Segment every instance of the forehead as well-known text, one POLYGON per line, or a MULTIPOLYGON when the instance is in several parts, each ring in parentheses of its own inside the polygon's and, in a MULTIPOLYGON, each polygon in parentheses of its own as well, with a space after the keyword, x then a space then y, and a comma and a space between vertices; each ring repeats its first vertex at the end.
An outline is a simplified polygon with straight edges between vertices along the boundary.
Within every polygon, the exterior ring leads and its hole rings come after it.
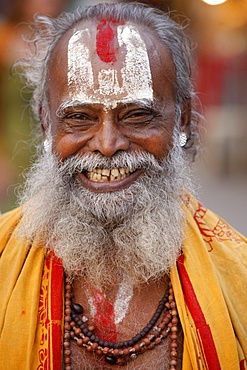
POLYGON ((166 86, 174 87, 174 66, 169 51, 151 32, 130 23, 119 23, 113 20, 102 20, 98 22, 87 21, 79 24, 74 28, 70 30, 60 39, 53 52, 50 60, 48 73, 49 79, 63 87, 65 94, 76 100, 85 101, 92 100, 111 104, 114 99, 124 101, 143 99, 153 100, 153 92, 161 83, 162 77, 166 82, 166 86))

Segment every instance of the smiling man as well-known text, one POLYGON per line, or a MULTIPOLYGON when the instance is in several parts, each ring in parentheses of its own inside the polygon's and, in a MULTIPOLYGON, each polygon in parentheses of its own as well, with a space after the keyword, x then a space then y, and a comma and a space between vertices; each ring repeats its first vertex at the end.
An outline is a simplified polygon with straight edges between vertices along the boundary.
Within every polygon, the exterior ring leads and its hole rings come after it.
POLYGON ((33 111, 44 133, 44 150, 30 172, 20 207, 1 217, 0 264, 1 311, 0 316, 0 365, 7 369, 94 369, 125 368, 129 370, 208 369, 245 369, 247 352, 246 286, 247 274, 247 258, 246 239, 193 198, 189 167, 197 144, 197 114, 192 107, 194 94, 190 75, 191 61, 190 44, 179 25, 157 10, 137 4, 102 4, 77 10, 54 19, 36 17, 34 29, 34 53, 30 59, 22 62, 28 84, 33 87, 33 111))

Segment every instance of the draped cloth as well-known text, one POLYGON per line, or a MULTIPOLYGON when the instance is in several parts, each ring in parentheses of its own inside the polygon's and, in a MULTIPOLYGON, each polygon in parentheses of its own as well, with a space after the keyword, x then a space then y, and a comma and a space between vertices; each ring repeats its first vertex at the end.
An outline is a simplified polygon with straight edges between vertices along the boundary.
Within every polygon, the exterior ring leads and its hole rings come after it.
MULTIPOLYGON (((247 370, 247 288, 247 240, 211 211, 210 211, 188 194, 184 198, 184 210, 187 220, 182 251, 176 265, 171 268, 171 278, 180 319, 184 334, 183 357, 183 370, 221 370, 247 370)), ((0 298, 1 302, 0 317, 0 368, 26 370, 62 370, 63 312, 63 271, 60 261, 51 253, 46 253, 38 239, 29 245, 17 235, 18 226, 21 221, 21 208, 3 215, 0 219, 0 298)))

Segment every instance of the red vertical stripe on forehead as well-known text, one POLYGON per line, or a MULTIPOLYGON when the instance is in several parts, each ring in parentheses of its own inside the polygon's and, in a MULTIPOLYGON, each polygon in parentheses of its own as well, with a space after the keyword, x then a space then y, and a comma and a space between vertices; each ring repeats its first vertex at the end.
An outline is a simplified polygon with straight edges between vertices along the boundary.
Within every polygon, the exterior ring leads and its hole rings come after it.
POLYGON ((118 44, 116 36, 116 27, 113 27, 118 24, 116 21, 108 20, 103 20, 98 24, 97 28, 96 43, 96 50, 98 55, 101 60, 107 63, 112 63, 116 61, 116 53, 118 46, 118 44))

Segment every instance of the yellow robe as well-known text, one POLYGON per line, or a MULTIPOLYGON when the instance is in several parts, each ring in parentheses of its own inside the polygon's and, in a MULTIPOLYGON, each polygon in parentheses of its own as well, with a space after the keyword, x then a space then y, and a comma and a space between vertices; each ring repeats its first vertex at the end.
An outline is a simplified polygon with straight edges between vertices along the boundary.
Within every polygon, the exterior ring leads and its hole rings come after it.
MULTIPOLYGON (((184 199, 184 210, 187 222, 181 256, 171 270, 171 278, 179 314, 184 333, 183 370, 207 369, 212 370, 247 370, 247 240, 212 212, 205 208, 188 194, 184 199)), ((29 246, 15 234, 21 219, 21 208, 3 215, 0 219, 0 360, 0 369, 17 370, 61 370, 62 366, 63 299, 63 270, 61 264, 52 254, 47 255, 37 239, 29 246)))

